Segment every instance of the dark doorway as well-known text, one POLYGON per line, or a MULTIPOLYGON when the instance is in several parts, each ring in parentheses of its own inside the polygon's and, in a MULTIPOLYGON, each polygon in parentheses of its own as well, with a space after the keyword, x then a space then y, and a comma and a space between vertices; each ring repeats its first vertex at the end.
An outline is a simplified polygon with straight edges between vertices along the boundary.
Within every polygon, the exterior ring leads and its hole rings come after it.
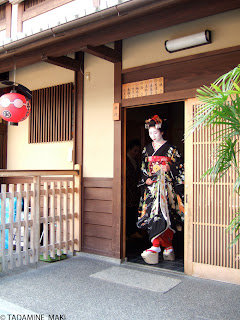
MULTIPOLYGON (((151 142, 148 132, 145 128, 145 120, 156 114, 163 119, 167 119, 168 125, 168 130, 164 137, 164 138, 177 147, 184 157, 184 147, 183 143, 184 129, 184 101, 174 102, 170 103, 131 108, 126 110, 126 143, 127 147, 132 141, 139 141, 141 151, 145 145, 151 142)), ((147 265, 144 261, 141 256, 142 251, 152 246, 148 238, 148 234, 142 231, 138 230, 140 235, 136 234, 130 235, 127 231, 126 238, 126 255, 127 261, 147 265)), ((184 241, 183 243, 184 235, 184 226, 181 230, 177 230, 174 236, 173 244, 176 258, 174 261, 164 261, 161 254, 160 255, 159 263, 154 267, 183 272, 184 270, 183 262, 184 254, 184 241)), ((126 230, 128 230, 129 219, 126 216, 126 230)), ((140 157, 139 162, 140 164, 140 157)))

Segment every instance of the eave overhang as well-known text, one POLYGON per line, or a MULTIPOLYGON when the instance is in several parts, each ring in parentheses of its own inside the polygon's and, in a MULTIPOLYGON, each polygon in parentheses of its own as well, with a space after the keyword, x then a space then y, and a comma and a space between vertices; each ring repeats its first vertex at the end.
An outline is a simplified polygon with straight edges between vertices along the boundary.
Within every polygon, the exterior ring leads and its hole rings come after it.
MULTIPOLYGON (((164 28, 216 14, 240 8, 239 0, 204 0, 200 1, 184 0, 151 0, 147 1, 139 0, 133 0, 122 4, 61 25, 13 42, 7 45, 0 47, 0 73, 12 70, 15 64, 17 68, 42 61, 44 57, 56 58, 79 51, 94 52, 92 53, 101 51, 101 46, 108 43, 164 28), (95 51, 93 47, 97 47, 95 51)), ((111 57, 111 52, 108 53, 111 57)))

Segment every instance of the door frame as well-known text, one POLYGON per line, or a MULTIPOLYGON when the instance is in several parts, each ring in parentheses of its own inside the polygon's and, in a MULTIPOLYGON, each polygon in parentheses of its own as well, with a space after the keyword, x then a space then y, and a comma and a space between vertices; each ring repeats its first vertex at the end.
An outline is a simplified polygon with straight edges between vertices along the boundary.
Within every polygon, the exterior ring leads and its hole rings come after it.
MULTIPOLYGON (((122 152, 123 156, 122 161, 122 193, 123 191, 122 198, 122 260, 126 259, 126 140, 127 122, 126 124, 127 116, 127 109, 131 108, 147 107, 152 105, 153 103, 148 103, 150 104, 145 104, 127 107, 122 107, 122 121, 123 125, 122 136, 122 148, 123 146, 122 152)), ((192 243, 190 244, 186 242, 188 238, 187 230, 191 231, 189 229, 192 225, 190 220, 188 223, 188 230, 184 225, 184 273, 190 274, 188 270, 191 270, 192 260, 191 256, 189 256, 189 252, 191 252, 192 243), (186 259, 185 256, 185 252, 187 252, 186 259), (186 272, 185 269, 185 262, 186 264, 186 272)), ((184 136, 186 133, 186 124, 190 121, 186 119, 186 103, 189 99, 178 99, 176 100, 170 99, 167 101, 156 103, 153 104, 155 105, 167 104, 172 103, 180 101, 184 103, 184 136)), ((187 151, 184 145, 184 152, 185 156, 184 163, 186 160, 186 153, 187 151)), ((190 237, 192 240, 192 232, 190 237)), ((190 145, 188 148, 190 149, 190 145)), ((186 177, 186 170, 185 175, 186 177)), ((185 193, 184 196, 185 198, 185 193)))

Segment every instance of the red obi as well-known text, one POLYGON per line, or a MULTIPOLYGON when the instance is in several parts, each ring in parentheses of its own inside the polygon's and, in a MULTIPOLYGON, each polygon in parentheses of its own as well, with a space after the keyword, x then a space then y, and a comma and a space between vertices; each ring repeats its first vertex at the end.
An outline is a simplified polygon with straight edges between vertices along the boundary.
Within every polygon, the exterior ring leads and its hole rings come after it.
POLYGON ((160 170, 160 165, 166 165, 167 163, 171 163, 171 159, 170 157, 162 156, 152 156, 148 157, 148 163, 149 171, 152 175, 153 174, 160 170))

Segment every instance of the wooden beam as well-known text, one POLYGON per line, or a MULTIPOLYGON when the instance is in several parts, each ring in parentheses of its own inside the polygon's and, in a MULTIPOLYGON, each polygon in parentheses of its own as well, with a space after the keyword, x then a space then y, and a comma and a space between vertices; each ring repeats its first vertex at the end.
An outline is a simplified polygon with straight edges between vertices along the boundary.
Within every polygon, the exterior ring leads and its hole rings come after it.
POLYGON ((64 56, 58 57, 52 57, 42 55, 42 61, 68 69, 75 71, 80 71, 80 61, 73 59, 69 57, 64 56))
POLYGON ((121 62, 121 52, 115 49, 113 49, 105 45, 101 45, 96 47, 89 45, 88 45, 82 49, 81 50, 85 52, 93 55, 105 60, 109 61, 113 63, 121 62))

